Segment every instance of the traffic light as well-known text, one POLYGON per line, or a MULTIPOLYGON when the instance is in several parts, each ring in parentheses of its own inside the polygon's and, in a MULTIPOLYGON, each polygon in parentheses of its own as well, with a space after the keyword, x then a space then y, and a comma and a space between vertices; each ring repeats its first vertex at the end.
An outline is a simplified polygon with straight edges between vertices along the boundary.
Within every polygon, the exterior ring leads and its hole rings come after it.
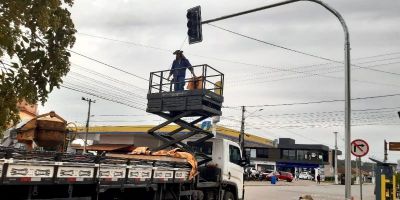
POLYGON ((187 10, 187 15, 188 23, 187 21, 188 33, 188 38, 189 44, 197 43, 202 41, 202 34, 201 15, 201 10, 200 6, 196 6, 198 7, 194 7, 187 10))

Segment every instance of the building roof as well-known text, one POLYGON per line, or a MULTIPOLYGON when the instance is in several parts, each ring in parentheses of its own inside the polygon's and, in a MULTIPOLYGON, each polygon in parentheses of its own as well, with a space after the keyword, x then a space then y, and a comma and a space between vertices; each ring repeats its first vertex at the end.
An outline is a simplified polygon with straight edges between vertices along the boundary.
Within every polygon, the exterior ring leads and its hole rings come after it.
POLYGON ((294 139, 288 138, 279 138, 279 141, 278 148, 291 149, 296 149, 313 150, 322 150, 329 151, 329 147, 325 145, 319 144, 296 144, 294 139))
MULTIPOLYGON (((138 125, 136 126, 97 126, 89 127, 89 133, 104 134, 145 134, 149 130, 155 126, 153 125, 138 125)), ((245 141, 253 143, 258 144, 262 146, 272 146, 272 140, 265 138, 253 135, 254 134, 245 133, 245 141)), ((238 138, 240 132, 236 130, 228 128, 221 126, 217 126, 217 133, 232 138, 238 138)), ((180 127, 177 125, 169 125, 159 129, 159 132, 170 132, 180 127)), ((79 127, 77 132, 85 132, 85 127, 79 127)), ((190 130, 185 129, 180 132, 183 133, 188 133, 190 130)))

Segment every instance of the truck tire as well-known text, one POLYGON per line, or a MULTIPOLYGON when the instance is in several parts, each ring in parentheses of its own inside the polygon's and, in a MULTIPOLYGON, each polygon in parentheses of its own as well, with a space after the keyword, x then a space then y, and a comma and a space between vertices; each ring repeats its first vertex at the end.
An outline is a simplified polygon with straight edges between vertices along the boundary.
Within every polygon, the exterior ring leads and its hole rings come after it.
POLYGON ((225 191, 224 197, 223 200, 235 200, 235 196, 229 191, 225 191))

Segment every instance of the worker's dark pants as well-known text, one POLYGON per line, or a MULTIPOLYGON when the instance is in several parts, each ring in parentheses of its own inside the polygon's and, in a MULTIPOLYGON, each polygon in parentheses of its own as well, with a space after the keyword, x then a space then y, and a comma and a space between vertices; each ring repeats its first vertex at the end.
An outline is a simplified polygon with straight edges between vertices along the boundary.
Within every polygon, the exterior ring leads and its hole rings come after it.
POLYGON ((182 91, 184 90, 185 80, 185 76, 176 76, 178 77, 174 77, 174 90, 177 91, 182 91))

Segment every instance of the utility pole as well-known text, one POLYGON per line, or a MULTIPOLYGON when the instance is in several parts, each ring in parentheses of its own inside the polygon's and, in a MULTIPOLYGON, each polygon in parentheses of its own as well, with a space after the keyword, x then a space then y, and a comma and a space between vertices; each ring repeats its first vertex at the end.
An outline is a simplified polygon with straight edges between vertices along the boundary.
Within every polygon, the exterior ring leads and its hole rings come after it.
POLYGON ((244 139, 245 133, 245 114, 246 110, 245 106, 242 106, 242 113, 241 128, 239 138, 239 143, 242 153, 242 155, 243 159, 245 155, 245 151, 244 147, 245 143, 244 139))
POLYGON ((338 149, 337 144, 337 133, 339 132, 334 132, 335 136, 335 148, 334 161, 335 165, 334 163, 334 172, 335 184, 338 184, 338 180, 337 165, 337 153, 338 149))
POLYGON ((384 162, 386 162, 388 158, 387 147, 387 143, 385 139, 384 142, 384 162))
POLYGON ((88 103, 88 112, 86 126, 85 138, 84 145, 83 153, 87 153, 86 148, 87 144, 87 140, 89 128, 90 115, 91 107, 91 103, 96 103, 96 101, 89 98, 82 97, 83 102, 84 101, 87 101, 88 103))

